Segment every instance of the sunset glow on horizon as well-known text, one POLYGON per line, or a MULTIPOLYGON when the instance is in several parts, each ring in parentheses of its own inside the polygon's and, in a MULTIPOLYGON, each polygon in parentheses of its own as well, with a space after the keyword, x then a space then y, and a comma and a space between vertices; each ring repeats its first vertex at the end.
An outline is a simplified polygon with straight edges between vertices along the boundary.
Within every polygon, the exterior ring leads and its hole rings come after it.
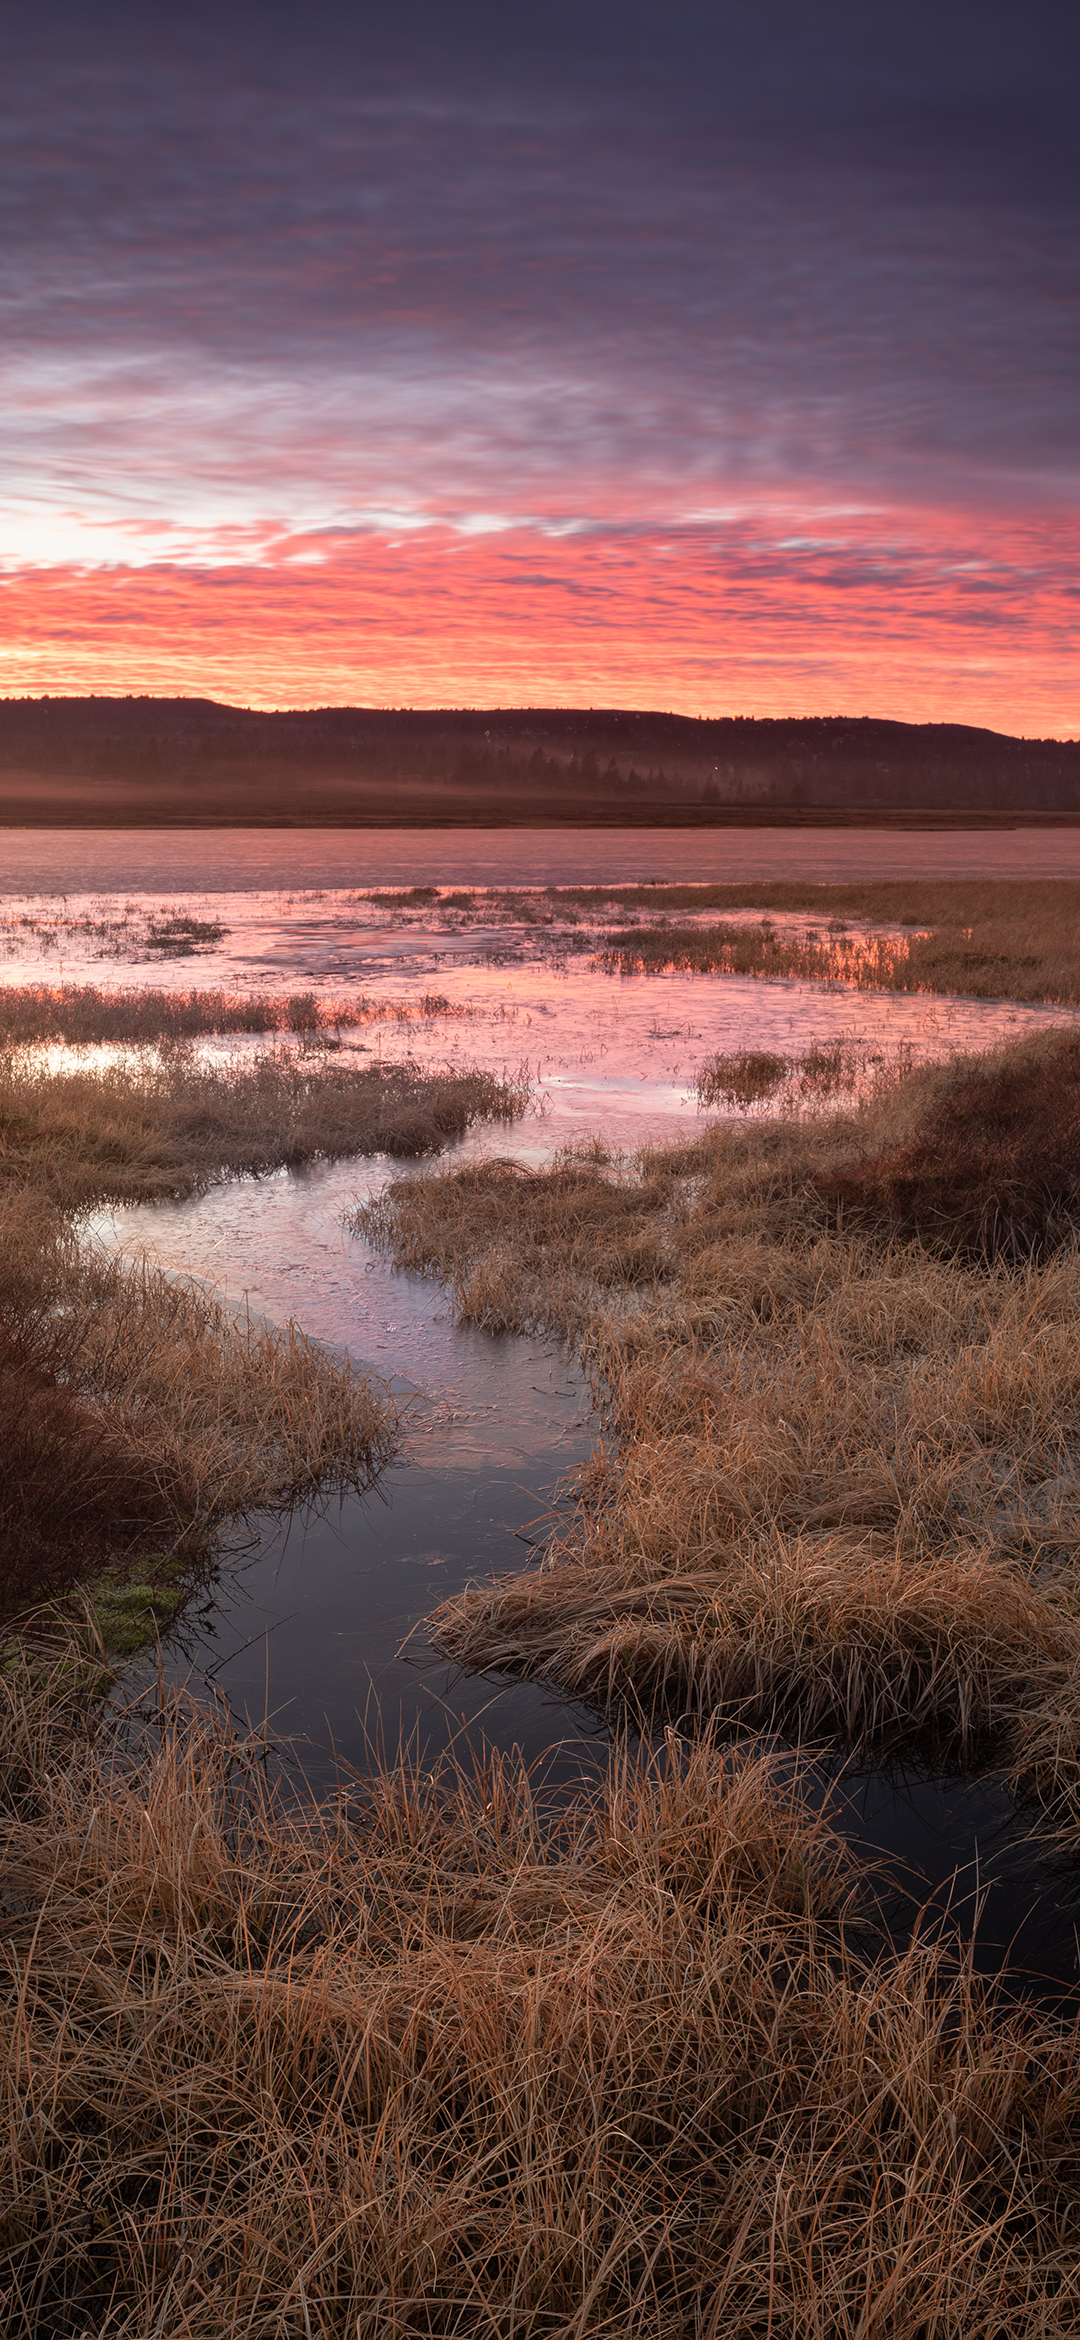
POLYGON ((302 37, 285 12, 153 19, 118 4, 93 24, 55 4, 16 39, 7 164, 5 417, 0 545, 0 694, 182 693, 253 705, 615 705, 708 714, 857 714, 977 724, 1039 738, 1078 736, 1077 193, 1063 57, 1052 8, 983 10, 978 50, 925 8, 884 32, 838 0, 816 19, 780 0, 761 10, 546 8, 515 30, 476 4, 453 25, 419 0, 394 28, 317 9, 302 37))

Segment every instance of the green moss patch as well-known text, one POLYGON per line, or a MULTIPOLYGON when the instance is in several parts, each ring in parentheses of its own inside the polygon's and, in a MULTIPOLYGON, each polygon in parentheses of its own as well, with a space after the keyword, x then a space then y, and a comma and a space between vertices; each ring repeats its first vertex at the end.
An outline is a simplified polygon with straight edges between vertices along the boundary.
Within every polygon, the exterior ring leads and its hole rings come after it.
POLYGON ((177 1618, 189 1589, 188 1577, 181 1563, 165 1556, 147 1555, 137 1565, 137 1572, 122 1577, 112 1571, 92 1581, 86 1588, 106 1651, 113 1657, 127 1658, 160 1640, 177 1618))

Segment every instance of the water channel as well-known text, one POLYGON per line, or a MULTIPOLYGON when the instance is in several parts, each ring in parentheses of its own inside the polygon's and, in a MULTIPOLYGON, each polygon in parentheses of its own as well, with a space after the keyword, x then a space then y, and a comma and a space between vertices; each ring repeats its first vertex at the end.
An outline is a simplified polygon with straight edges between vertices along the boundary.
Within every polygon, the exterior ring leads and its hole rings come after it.
MULTIPOLYGON (((393 1056, 530 1072, 533 1108, 513 1129, 475 1132, 450 1159, 496 1152, 539 1163, 569 1139, 598 1135, 617 1147, 688 1133, 698 1122, 693 1071, 716 1048, 795 1050, 841 1037, 870 1061, 937 1055, 1065 1019, 1070 1011, 725 977, 606 976, 527 922, 457 923, 434 905, 406 911, 367 899, 373 888, 783 875, 829 875, 1002 874, 1080 874, 1080 831, 932 835, 750 831, 732 847, 730 832, 684 837, 490 833, 474 847, 461 832, 336 839, 321 832, 225 836, 29 833, 8 861, 1 981, 65 980, 364 994, 377 1009, 346 1062, 393 1056), (155 904, 179 904, 219 935, 192 959, 168 960, 144 946, 155 904)), ((607 1738, 593 1717, 533 1685, 452 1677, 427 1648, 423 1621, 434 1605, 476 1577, 519 1568, 597 1432, 581 1371, 556 1344, 455 1327, 438 1288, 391 1270, 345 1227, 348 1210, 402 1166, 354 1162, 224 1186, 191 1202, 103 1213, 98 1238, 214 1283, 231 1302, 276 1322, 288 1319, 388 1379, 410 1408, 402 1456, 368 1495, 276 1527, 226 1564, 212 1600, 186 1619, 167 1656, 175 1675, 211 1682, 237 1712, 298 1743, 305 1777, 317 1791, 403 1738, 432 1760, 449 1747, 517 1745, 549 1782, 568 1782, 606 1762, 607 1738)), ((975 1963, 989 1973, 1006 1964, 1067 1988, 1077 1981, 1080 1901, 1072 1871, 1033 1852, 1028 1827, 995 1777, 946 1776, 904 1763, 821 1768, 843 1826, 895 1882, 891 1916, 899 1936, 928 1896, 969 1932, 977 1909, 975 1963)))

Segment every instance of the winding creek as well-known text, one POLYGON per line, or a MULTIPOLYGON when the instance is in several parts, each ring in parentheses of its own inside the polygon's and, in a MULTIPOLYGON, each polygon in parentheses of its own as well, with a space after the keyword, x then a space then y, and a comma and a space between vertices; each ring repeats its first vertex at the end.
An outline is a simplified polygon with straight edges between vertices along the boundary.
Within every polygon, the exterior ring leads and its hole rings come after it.
MULTIPOLYGON (((392 915, 363 896, 376 886, 493 884, 789 874, 794 863, 806 876, 968 874, 963 835, 753 832, 729 845, 730 833, 543 840, 512 831, 470 846, 463 834, 297 835, 276 846, 266 836, 125 838, 82 840, 27 832, 8 874, 8 939, 0 979, 140 983, 363 992, 388 1008, 351 1046, 370 1054, 530 1071, 534 1106, 513 1130, 479 1130, 443 1161, 495 1153, 541 1163, 569 1139, 598 1135, 617 1147, 690 1132, 698 1120, 693 1071, 716 1048, 796 1050, 840 1038, 873 1057, 937 1055, 1065 1019, 1069 1011, 724 977, 605 977, 527 925, 458 926, 430 911, 392 915), (198 957, 164 963, 139 948, 139 919, 161 900, 224 930, 198 957)), ((212 1601, 186 1619, 166 1654, 173 1675, 211 1682, 236 1712, 302 1744, 303 1777, 317 1790, 367 1761, 372 1744, 412 1739, 431 1760, 448 1747, 519 1745, 550 1782, 568 1782, 606 1761, 608 1739, 593 1717, 533 1685, 453 1677, 426 1647, 423 1620, 433 1605, 478 1575, 517 1568, 597 1432, 583 1375, 558 1345, 455 1327, 439 1289, 391 1269, 345 1226, 348 1210, 402 1167, 375 1160, 238 1182, 190 1202, 102 1214, 98 1238, 215 1284, 233 1304, 304 1329, 385 1377, 410 1404, 402 1456, 368 1496, 270 1530, 226 1565, 212 1601)), ((1006 1966, 1052 1992, 1077 1983, 1080 1890, 1073 1872, 1035 1854, 1026 1824, 994 1775, 948 1777, 897 1765, 819 1765, 815 1777, 852 1836, 885 1873, 891 1926, 900 1937, 925 1899, 974 1937, 975 1964, 987 1973, 1006 1966)), ((970 874, 1080 873, 1080 830, 1055 834, 1038 831, 971 839, 970 874)))

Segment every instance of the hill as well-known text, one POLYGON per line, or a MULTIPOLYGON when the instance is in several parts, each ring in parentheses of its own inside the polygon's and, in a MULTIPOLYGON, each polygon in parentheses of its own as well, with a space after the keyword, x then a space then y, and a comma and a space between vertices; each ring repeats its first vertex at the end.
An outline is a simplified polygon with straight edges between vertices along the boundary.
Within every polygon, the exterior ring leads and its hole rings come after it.
POLYGON ((340 707, 266 714, 195 698, 97 697, 0 700, 0 825, 546 825, 550 824, 691 825, 731 821, 1080 819, 1080 742, 1022 740, 974 726, 908 724, 871 718, 707 718, 618 710, 520 709, 407 711, 340 707))

